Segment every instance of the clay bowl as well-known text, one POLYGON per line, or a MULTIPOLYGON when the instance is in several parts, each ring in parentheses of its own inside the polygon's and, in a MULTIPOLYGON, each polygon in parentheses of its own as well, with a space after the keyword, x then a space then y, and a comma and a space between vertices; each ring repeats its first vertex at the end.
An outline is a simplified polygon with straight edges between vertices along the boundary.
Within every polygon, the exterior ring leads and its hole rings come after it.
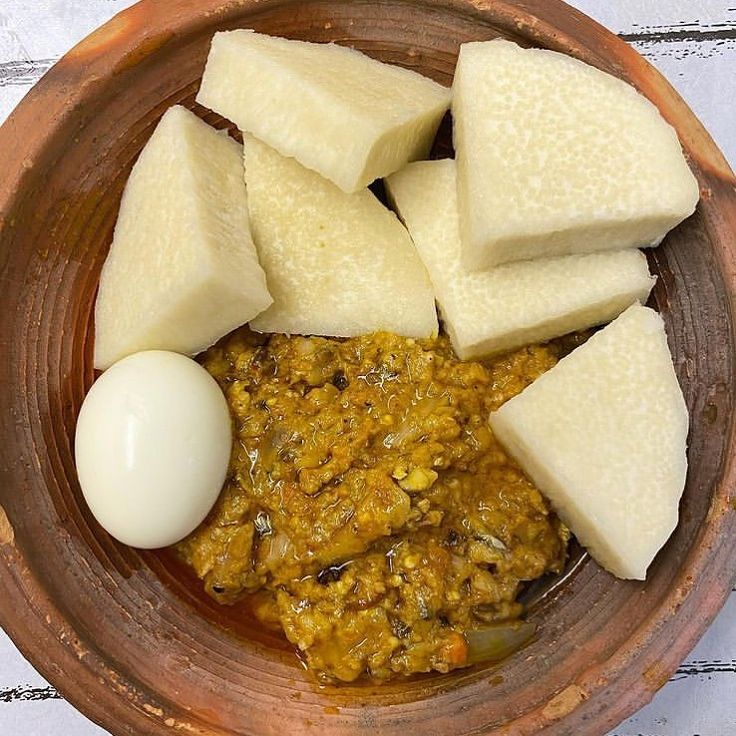
POLYGON ((0 424, 0 622, 28 658, 74 705, 115 734, 480 734, 601 734, 649 700, 694 644, 722 605, 736 570, 736 470, 734 466, 734 394, 736 259, 736 182, 725 161, 697 120, 662 77, 622 41, 558 0, 416 0, 314 1, 260 0, 146 0, 113 19, 65 56, 30 93, 0 131, 1 397, 0 424), (374 686, 317 688, 280 637, 254 627, 243 609, 218 608, 165 554, 142 553, 117 544, 98 527, 83 504, 75 475, 71 440, 81 400, 92 382, 91 317, 96 286, 129 169, 166 107, 179 101, 221 125, 192 102, 213 31, 239 27, 308 40, 346 42, 386 61, 403 64, 450 84, 459 43, 498 35, 567 52, 636 84, 677 128, 704 195, 697 213, 650 256, 659 279, 653 299, 665 318, 678 373, 691 412, 690 471, 678 529, 652 567, 646 584, 617 581, 587 561, 534 610, 541 629, 536 641, 501 665, 374 686))

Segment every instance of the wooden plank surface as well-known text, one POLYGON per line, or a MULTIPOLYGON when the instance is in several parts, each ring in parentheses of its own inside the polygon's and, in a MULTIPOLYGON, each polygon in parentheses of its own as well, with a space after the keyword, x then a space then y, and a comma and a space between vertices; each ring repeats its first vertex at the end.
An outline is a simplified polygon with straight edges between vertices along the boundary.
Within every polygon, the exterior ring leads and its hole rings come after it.
MULTIPOLYGON (((736 0, 572 0, 572 4, 619 34, 663 72, 705 124, 732 164, 736 168, 736 0)), ((650 705, 614 730, 609 736, 736 736, 736 590, 708 633, 650 705)), ((127 0, 0 0, 0 122, 63 52, 119 10, 133 3, 127 0)), ((25 661, 4 633, 0 630, 0 736, 104 736, 105 732, 75 711, 25 661)))
POLYGON ((574 0, 572 4, 620 35, 630 43, 667 77, 705 125, 732 165, 736 168, 736 0, 574 0))

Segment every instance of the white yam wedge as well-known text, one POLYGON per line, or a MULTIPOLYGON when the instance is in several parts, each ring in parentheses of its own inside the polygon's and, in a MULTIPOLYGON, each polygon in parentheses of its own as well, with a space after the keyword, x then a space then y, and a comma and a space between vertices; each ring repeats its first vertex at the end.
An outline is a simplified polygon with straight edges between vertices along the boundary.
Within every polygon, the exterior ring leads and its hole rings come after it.
POLYGON ((257 331, 336 336, 353 336, 383 330, 410 337, 428 337, 437 333, 438 327, 434 297, 429 279, 406 230, 393 213, 386 209, 367 188, 350 195, 291 158, 284 157, 256 138, 244 134, 246 180, 253 236, 274 302, 270 308, 251 321, 251 327, 257 331))
POLYGON ((565 55, 547 50, 525 49, 505 40, 468 43, 461 47, 453 88, 454 136, 458 166, 458 188, 464 263, 471 269, 480 270, 511 261, 577 253, 657 245, 671 228, 693 213, 699 197, 698 185, 686 162, 676 134, 652 103, 623 81, 565 55))
POLYGON ((318 172, 347 192, 357 192, 376 179, 396 171, 408 161, 426 157, 439 124, 450 103, 450 90, 410 70, 382 63, 352 49, 333 44, 319 44, 262 35, 248 30, 215 33, 197 101, 224 116, 286 156, 294 157, 304 166, 318 172))
POLYGON ((94 367, 104 369, 127 355, 141 350, 160 349, 194 355, 268 307, 272 303, 250 234, 245 189, 242 173, 242 147, 178 105, 166 112, 134 165, 123 195, 111 249, 103 267, 95 313, 94 367))
POLYGON ((645 301, 655 281, 649 273, 645 257, 639 251, 630 250, 549 258, 503 265, 485 272, 470 272, 462 266, 456 190, 456 166, 453 160, 414 162, 385 180, 386 188, 397 211, 407 227, 430 276, 443 321, 456 353, 463 360, 481 358, 536 342, 543 342, 568 333, 610 321, 636 301, 645 301))
POLYGON ((684 487, 687 466, 686 447, 689 415, 674 371, 661 318, 651 309, 635 305, 492 415, 489 421, 496 436, 550 501, 558 514, 592 555, 605 568, 618 577, 643 580, 651 562, 677 525, 679 500, 684 487))

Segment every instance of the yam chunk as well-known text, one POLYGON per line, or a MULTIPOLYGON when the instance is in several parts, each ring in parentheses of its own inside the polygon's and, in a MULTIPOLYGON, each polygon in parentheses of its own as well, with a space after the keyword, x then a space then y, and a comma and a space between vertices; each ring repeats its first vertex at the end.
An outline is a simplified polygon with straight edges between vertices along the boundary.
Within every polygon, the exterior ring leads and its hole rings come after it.
POLYGON ((350 337, 382 330, 409 337, 428 337, 437 333, 438 327, 434 298, 428 275, 406 230, 393 213, 384 207, 368 189, 349 194, 291 158, 285 157, 254 137, 244 133, 246 183, 253 236, 275 303, 251 322, 251 327, 258 331, 350 337))
POLYGON ((481 358, 536 342, 543 342, 565 334, 610 321, 636 301, 645 302, 654 282, 649 273, 645 257, 639 251, 631 250, 567 256, 506 264, 484 272, 470 272, 462 265, 456 190, 456 165, 452 159, 412 163, 386 180, 387 191, 406 226, 429 273, 446 330, 459 357, 465 360, 481 358))
POLYGON ((318 172, 347 192, 357 192, 376 179, 396 171, 407 162, 427 156, 439 124, 450 103, 450 90, 410 70, 377 61, 355 50, 334 44, 319 44, 262 35, 247 29, 215 33, 197 101, 224 116, 286 156, 294 157, 304 166, 318 172))
POLYGON ((678 506, 685 482, 687 466, 686 449, 688 413, 671 361, 662 318, 652 310, 636 304, 489 417, 495 435, 549 500, 556 511, 594 558, 617 577, 643 580, 650 563, 673 531, 678 521, 678 506))
POLYGON ((183 107, 174 106, 165 113, 135 164, 125 188, 111 248, 102 270, 95 312, 94 367, 104 369, 130 353, 158 348, 193 356, 270 305, 272 301, 250 234, 245 188, 242 173, 242 147, 226 135, 216 131, 183 107))
POLYGON ((568 56, 547 50, 522 48, 506 40, 468 43, 461 47, 453 88, 454 135, 458 168, 458 189, 464 265, 480 271, 505 262, 578 253, 658 245, 670 229, 694 212, 699 196, 698 185, 686 162, 676 134, 652 103, 623 81, 568 56))

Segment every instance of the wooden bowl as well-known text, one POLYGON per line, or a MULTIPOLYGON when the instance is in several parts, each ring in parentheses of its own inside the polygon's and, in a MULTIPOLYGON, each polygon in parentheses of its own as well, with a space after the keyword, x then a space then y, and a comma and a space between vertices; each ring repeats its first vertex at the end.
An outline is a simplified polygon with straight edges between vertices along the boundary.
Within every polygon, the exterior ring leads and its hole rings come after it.
POLYGON ((601 734, 649 700, 695 643, 722 604, 736 572, 736 473, 734 466, 734 393, 736 258, 736 182, 725 161, 697 120, 664 79, 622 41, 558 0, 388 0, 291 2, 284 0, 145 0, 116 17, 72 50, 32 90, 0 131, 0 257, 2 280, 0 395, 0 622, 28 658, 74 705, 115 734, 515 734, 601 734), (501 665, 395 682, 379 687, 364 684, 318 688, 280 638, 254 627, 241 609, 219 608, 164 555, 136 551, 116 543, 90 518, 77 485, 72 450, 75 417, 93 378, 90 329, 94 295, 125 181, 133 162, 165 109, 177 101, 192 106, 212 32, 239 26, 296 38, 351 44, 383 60, 410 66, 449 85, 460 42, 499 36, 567 52, 635 84, 678 130, 702 189, 699 211, 650 256, 659 278, 654 299, 665 318, 679 376, 691 412, 690 471, 678 529, 652 567, 646 584, 617 581, 589 561, 534 614, 541 625, 539 639, 501 665))

